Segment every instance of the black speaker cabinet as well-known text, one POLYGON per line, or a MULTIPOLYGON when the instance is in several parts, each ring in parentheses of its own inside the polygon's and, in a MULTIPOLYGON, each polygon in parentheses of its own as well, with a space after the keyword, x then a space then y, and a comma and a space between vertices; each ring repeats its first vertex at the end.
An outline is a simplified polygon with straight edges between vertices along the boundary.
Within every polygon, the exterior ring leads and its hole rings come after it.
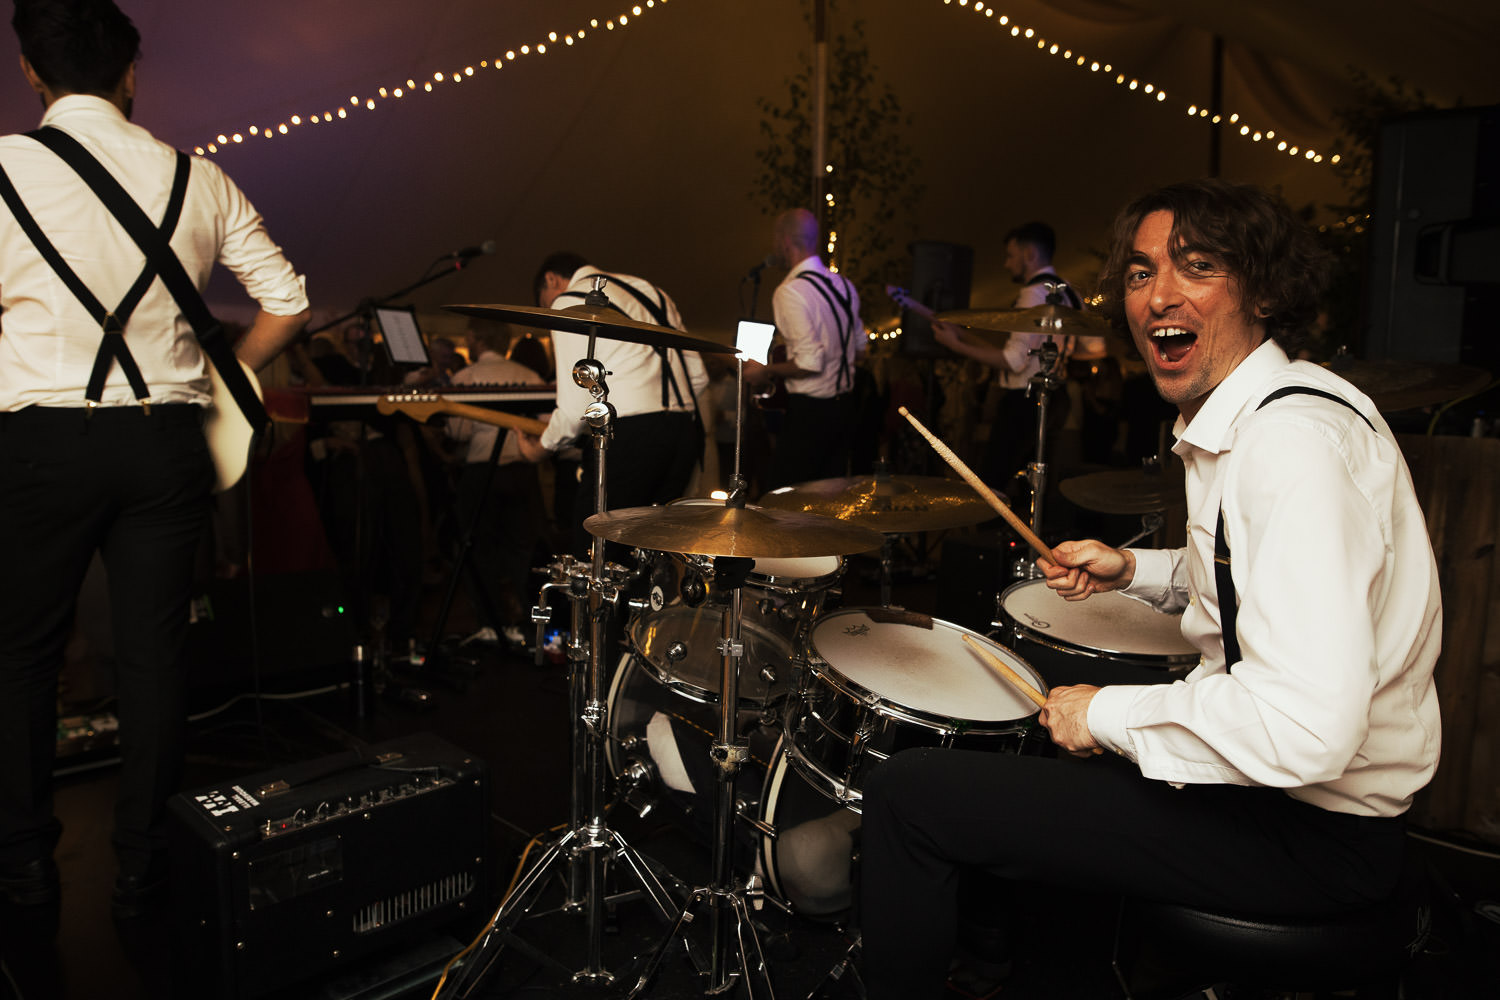
MULTIPOLYGON (((907 290, 912 299, 938 312, 967 308, 969 304, 974 256, 974 250, 968 246, 937 241, 917 241, 910 244, 912 267, 911 287, 907 290)), ((952 357, 952 353, 935 341, 929 321, 923 316, 909 310, 903 310, 900 351, 907 356, 922 358, 952 357)))
POLYGON ((1026 550, 1011 540, 992 533, 968 537, 952 537, 944 539, 937 581, 935 616, 983 634, 989 632, 997 618, 997 599, 1002 591, 1017 580, 1012 574, 1015 562, 1028 554, 1026 550))
POLYGON ((178 963, 190 996, 241 999, 265 996, 409 943, 440 928, 463 924, 465 937, 487 917, 488 887, 486 856, 487 772, 480 761, 427 732, 386 743, 280 768, 175 796, 169 803, 178 963))
POLYGON ((1367 358, 1474 364, 1495 368, 1500 358, 1500 340, 1493 335, 1494 318, 1500 306, 1500 153, 1500 105, 1409 115, 1387 121, 1381 128, 1375 161, 1366 352, 1367 358))

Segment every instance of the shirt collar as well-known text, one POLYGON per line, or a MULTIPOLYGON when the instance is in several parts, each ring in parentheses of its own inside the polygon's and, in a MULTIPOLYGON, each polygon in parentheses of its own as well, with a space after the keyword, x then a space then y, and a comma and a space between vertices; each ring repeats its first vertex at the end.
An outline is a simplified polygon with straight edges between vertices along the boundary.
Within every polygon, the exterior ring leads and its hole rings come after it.
POLYGON ((808 270, 813 270, 827 273, 827 269, 820 257, 816 254, 812 254, 802 260, 789 270, 788 277, 794 276, 808 270))
POLYGON ((1179 440, 1174 452, 1185 444, 1215 454, 1228 449, 1232 444, 1234 423, 1246 407, 1259 404, 1258 391, 1275 374, 1291 363, 1280 346, 1269 338, 1247 357, 1211 391, 1191 423, 1185 425, 1180 415, 1173 431, 1179 440))
POLYGON ((122 123, 126 122, 123 112, 109 100, 94 95, 70 94, 58 98, 47 108, 41 121, 41 126, 56 125, 59 118, 86 115, 101 115, 122 123))

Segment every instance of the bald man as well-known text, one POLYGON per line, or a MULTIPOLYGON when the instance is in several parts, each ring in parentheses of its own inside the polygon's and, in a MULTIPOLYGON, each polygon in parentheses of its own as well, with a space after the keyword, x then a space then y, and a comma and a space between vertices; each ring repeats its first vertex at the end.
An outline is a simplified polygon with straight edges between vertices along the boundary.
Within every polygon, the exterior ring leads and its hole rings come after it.
POLYGON ((773 258, 789 272, 773 294, 773 314, 777 330, 786 347, 786 360, 765 365, 746 363, 745 379, 753 384, 766 384, 774 377, 784 379, 788 395, 786 416, 773 453, 765 485, 769 490, 787 484, 847 475, 856 415, 854 392, 855 369, 866 348, 866 336, 859 312, 859 297, 852 282, 830 270, 817 253, 824 240, 816 216, 803 208, 781 212, 773 226, 773 258))

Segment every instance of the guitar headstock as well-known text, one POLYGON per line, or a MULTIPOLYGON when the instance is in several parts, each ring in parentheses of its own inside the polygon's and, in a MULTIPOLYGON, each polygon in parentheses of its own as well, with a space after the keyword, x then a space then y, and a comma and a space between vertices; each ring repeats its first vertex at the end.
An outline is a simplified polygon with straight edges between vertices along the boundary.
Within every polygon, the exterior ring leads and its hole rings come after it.
POLYGON ((429 393, 412 393, 381 396, 376 402, 377 411, 384 416, 400 412, 421 422, 427 422, 432 416, 448 412, 448 403, 442 395, 429 393))
POLYGON ((888 296, 901 308, 907 311, 915 313, 930 320, 934 314, 932 309, 913 298, 908 290, 900 286, 894 285, 886 285, 885 290, 888 296))

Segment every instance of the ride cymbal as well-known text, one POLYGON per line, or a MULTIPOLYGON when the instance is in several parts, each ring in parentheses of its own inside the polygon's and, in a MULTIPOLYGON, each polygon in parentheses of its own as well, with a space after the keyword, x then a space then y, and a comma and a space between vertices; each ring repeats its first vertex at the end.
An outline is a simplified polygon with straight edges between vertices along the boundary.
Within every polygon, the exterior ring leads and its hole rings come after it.
POLYGON ((1363 361, 1345 357, 1336 357, 1323 366, 1348 381, 1372 399, 1379 410, 1389 412, 1440 404, 1469 396, 1484 388, 1491 380, 1490 372, 1474 366, 1397 360, 1363 361))
POLYGON ((692 337, 672 328, 633 320, 611 306, 596 306, 582 303, 561 309, 512 305, 450 305, 443 308, 458 314, 586 335, 592 335, 606 339, 714 354, 735 354, 737 349, 733 346, 692 337))
POLYGON ((593 515, 584 521, 584 528, 594 536, 644 549, 691 554, 753 558, 845 555, 881 548, 883 536, 868 528, 813 514, 769 509, 751 505, 740 508, 721 503, 695 503, 618 509, 593 515))
POLYGON ((1063 495, 1080 507, 1097 512, 1115 514, 1143 514, 1163 511, 1175 506, 1185 505, 1184 477, 1180 466, 1175 466, 1174 471, 1164 472, 1157 469, 1118 469, 1087 474, 1063 480, 1059 486, 1063 495))
POLYGON ((949 311, 936 314, 936 320, 960 325, 977 333, 1089 335, 1103 336, 1113 330, 1104 318, 1096 314, 1055 304, 1045 304, 1022 309, 974 309, 949 311))
POLYGON ((884 533, 911 533, 973 525, 998 516, 971 486, 959 481, 940 477, 896 476, 876 475, 815 480, 785 487, 762 496, 759 502, 763 507, 824 515, 871 528, 884 533))

